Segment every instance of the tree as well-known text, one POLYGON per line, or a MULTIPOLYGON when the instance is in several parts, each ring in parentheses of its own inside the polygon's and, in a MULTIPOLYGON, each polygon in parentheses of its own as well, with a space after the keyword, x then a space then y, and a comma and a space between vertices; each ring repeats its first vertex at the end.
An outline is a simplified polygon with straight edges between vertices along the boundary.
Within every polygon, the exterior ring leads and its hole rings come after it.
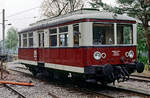
POLYGON ((91 0, 93 1, 89 4, 91 4, 93 8, 99 8, 103 10, 109 11, 120 14, 125 14, 125 13, 132 17, 134 17, 142 22, 142 25, 144 30, 144 34, 145 36, 148 49, 149 62, 150 64, 150 30, 148 28, 148 21, 150 21, 150 0, 117 0, 117 5, 115 7, 108 5, 105 3, 104 3, 100 0, 91 0))
POLYGON ((144 64, 148 64, 148 59, 147 55, 148 49, 146 42, 146 38, 145 38, 143 26, 140 24, 138 24, 137 29, 138 35, 137 36, 138 42, 137 40, 138 45, 137 50, 138 56, 138 60, 144 63, 144 64))
POLYGON ((42 14, 47 17, 52 17, 57 16, 61 14, 65 14, 72 11, 79 9, 81 9, 84 5, 83 0, 44 0, 42 3, 41 7, 42 11, 42 14))
POLYGON ((12 50, 16 50, 18 44, 18 40, 17 29, 16 29, 12 27, 9 29, 8 29, 6 41, 6 48, 12 50))

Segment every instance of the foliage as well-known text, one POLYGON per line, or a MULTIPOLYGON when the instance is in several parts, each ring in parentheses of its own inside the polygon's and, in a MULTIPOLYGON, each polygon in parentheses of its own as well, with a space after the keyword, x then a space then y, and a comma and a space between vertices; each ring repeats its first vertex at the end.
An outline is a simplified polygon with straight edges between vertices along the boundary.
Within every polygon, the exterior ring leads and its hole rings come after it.
POLYGON ((149 50, 148 54, 149 58, 149 63, 150 61, 150 30, 148 28, 148 21, 150 21, 150 2, 146 0, 117 0, 117 6, 114 7, 106 4, 107 3, 103 3, 102 0, 91 0, 93 1, 89 4, 93 5, 91 6, 95 8, 100 8, 102 10, 108 11, 120 14, 125 14, 125 13, 132 17, 135 17, 136 19, 141 21, 142 26, 144 30, 143 36, 144 35, 146 39, 146 43, 142 43, 145 44, 147 43, 148 50, 149 50))
POLYGON ((17 30, 15 28, 11 27, 12 28, 8 29, 6 41, 6 48, 9 49, 16 50, 18 43, 18 39, 17 30))
POLYGON ((84 5, 84 4, 83 0, 44 0, 42 3, 41 7, 42 11, 42 13, 44 16, 51 17, 57 16, 61 14, 65 14, 72 11, 79 9, 81 9, 84 5))
POLYGON ((138 36, 137 37, 138 41, 137 39, 138 43, 137 51, 138 53, 138 60, 145 63, 146 64, 148 64, 148 55, 144 55, 147 54, 148 50, 147 44, 146 43, 146 39, 144 34, 144 30, 141 24, 138 24, 137 28, 138 36))

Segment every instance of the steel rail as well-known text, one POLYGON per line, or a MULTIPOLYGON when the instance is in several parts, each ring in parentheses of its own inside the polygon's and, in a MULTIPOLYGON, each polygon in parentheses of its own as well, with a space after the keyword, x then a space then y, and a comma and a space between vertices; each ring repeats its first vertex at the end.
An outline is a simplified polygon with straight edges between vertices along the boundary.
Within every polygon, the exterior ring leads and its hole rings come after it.
POLYGON ((105 94, 101 92, 96 91, 87 89, 85 88, 81 89, 83 90, 80 89, 80 91, 87 93, 88 92, 89 94, 89 92, 98 96, 102 96, 110 98, 115 98, 115 97, 111 95, 105 94))
MULTIPOLYGON (((118 91, 122 90, 120 91, 128 91, 129 92, 138 94, 146 96, 150 96, 150 92, 143 90, 142 90, 135 88, 131 88, 122 86, 110 85, 106 85, 105 87, 118 90, 118 91)), ((96 94, 97 94, 108 97, 113 98, 115 98, 113 96, 104 94, 100 92, 90 90, 86 89, 83 90, 87 91, 92 92, 96 94)), ((33 75, 31 75, 28 73, 17 70, 13 69, 9 69, 12 71, 18 72, 23 74, 24 72, 24 74, 32 76, 33 75)), ((83 91, 82 89, 81 91, 83 91)))
POLYGON ((143 81, 146 82, 150 82, 150 77, 144 76, 135 75, 131 75, 130 78, 132 80, 138 81, 142 81, 143 83, 143 81))
POLYGON ((120 86, 108 85, 109 88, 110 86, 110 88, 124 91, 128 91, 134 93, 147 96, 150 96, 150 92, 148 92, 148 91, 135 88, 126 87, 124 86, 120 86))
MULTIPOLYGON (((28 76, 36 79, 38 78, 32 76, 32 74, 25 72, 13 69, 8 69, 15 72, 19 72, 20 73, 28 76)), ((48 92, 48 96, 49 95, 53 98, 59 98, 59 97, 50 92, 48 92)), ((23 68, 21 69, 25 69, 25 70, 27 69, 23 68)), ((19 68, 20 68, 20 67, 19 66, 19 68)))
POLYGON ((138 75, 130 75, 136 77, 137 77, 150 79, 150 76, 138 75))
POLYGON ((16 94, 19 95, 19 98, 27 98, 25 96, 16 90, 6 84, 3 84, 5 87, 12 91, 16 94))
MULTIPOLYGON (((97 96, 101 96, 99 95, 104 96, 110 98, 116 98, 114 97, 113 96, 102 93, 94 91, 87 89, 83 88, 79 90, 86 93, 90 93, 88 92, 96 94, 97 96)), ((9 70, 21 73, 22 74, 28 75, 29 76, 33 76, 28 73, 21 71, 13 69, 9 69, 9 70)), ((59 98, 53 94, 49 92, 48 94, 54 98, 59 98)), ((20 68, 20 67, 19 66, 19 68, 20 68)), ((24 68, 23 67, 23 69, 24 69, 24 68)))

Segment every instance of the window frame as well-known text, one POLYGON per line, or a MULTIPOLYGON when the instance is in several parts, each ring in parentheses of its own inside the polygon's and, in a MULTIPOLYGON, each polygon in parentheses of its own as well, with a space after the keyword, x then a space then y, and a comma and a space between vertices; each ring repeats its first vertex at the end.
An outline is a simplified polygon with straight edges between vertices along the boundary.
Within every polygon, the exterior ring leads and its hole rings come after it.
POLYGON ((69 43, 68 43, 68 37, 69 37, 69 28, 68 25, 62 26, 61 27, 58 27, 59 32, 58 32, 58 37, 59 37, 59 45, 58 45, 59 47, 68 47, 69 46, 69 43), (66 45, 61 45, 60 43, 61 43, 61 38, 60 38, 60 35, 66 35, 67 34, 67 39, 66 38, 64 42, 67 42, 65 43, 66 45), (60 32, 60 28, 67 27, 67 32, 66 31, 65 32, 60 32), (67 41, 66 41, 67 40, 67 41))
POLYGON ((34 47, 34 41, 33 32, 29 32, 28 35, 28 47, 30 48, 34 47), (29 44, 31 44, 30 41, 32 38, 32 45, 29 44), (32 34, 31 36, 29 35, 32 34))
POLYGON ((69 29, 68 25, 64 25, 66 26, 62 26, 58 27, 59 31, 59 34, 62 33, 70 31, 69 30, 69 29), (67 29, 63 31, 60 30, 62 29, 63 30, 63 28, 67 29))
POLYGON ((55 28, 50 28, 49 31, 49 47, 57 47, 57 43, 58 45, 57 40, 57 35, 58 31, 56 26, 55 28), (51 42, 50 44, 51 38, 50 37, 52 36, 56 36, 56 45, 54 46, 52 46, 51 42), (51 33, 50 30, 56 30, 56 32, 55 33, 51 33))
POLYGON ((21 36, 23 35, 19 34, 18 33, 19 41, 19 48, 23 47, 22 46, 22 40, 21 36))
MULTIPOLYGON (((95 23, 106 24, 113 24, 114 26, 113 28, 114 32, 114 43, 112 44, 103 44, 95 45, 94 42, 94 38, 91 40, 93 40, 92 45, 95 46, 102 46, 115 45, 134 45, 135 44, 134 41, 135 40, 134 35, 134 26, 133 25, 135 24, 131 23, 117 23, 103 22, 93 22, 93 27, 95 23), (131 25, 132 27, 132 36, 131 34, 132 39, 132 43, 130 44, 118 44, 118 32, 117 28, 118 24, 127 25, 131 25)), ((93 31, 92 30, 92 32, 93 32, 93 31)), ((93 36, 94 36, 94 35, 93 34, 93 36)))
MULTIPOLYGON (((115 23, 109 23, 109 22, 93 22, 93 25, 92 25, 93 27, 92 28, 93 28, 92 33, 93 33, 93 39, 92 40, 93 40, 93 42, 92 43, 93 46, 104 46, 104 45, 114 45, 115 44, 115 37, 114 37, 114 34, 115 34, 115 28, 114 28, 115 23), (105 36, 104 36, 105 38, 104 39, 105 39, 105 42, 104 42, 105 44, 102 43, 99 43, 99 44, 94 44, 94 24, 100 24, 100 25, 112 25, 111 27, 113 28, 112 30, 113 30, 113 35, 112 38, 113 38, 113 43, 108 44, 107 41, 106 41, 107 39, 106 39, 106 34, 105 34, 105 36)), ((95 43, 97 43, 96 41, 95 43)), ((103 27, 103 26, 102 27, 103 27)), ((106 32, 105 32, 106 33, 106 32)))
MULTIPOLYGON (((117 45, 133 45, 134 43, 134 36, 133 38, 134 33, 133 28, 134 30, 133 24, 129 23, 116 23, 116 27, 117 39, 117 45), (131 31, 133 32, 129 33, 132 35, 130 37, 132 38, 130 44, 124 44, 126 43, 122 44, 118 44, 118 25, 130 25, 131 27, 131 31)), ((124 34, 123 35, 124 37, 124 34)))
POLYGON ((72 26, 73 27, 73 45, 74 47, 79 47, 79 43, 80 43, 80 29, 79 29, 80 27, 79 23, 74 24, 72 26), (74 32, 78 32, 77 37, 78 37, 78 44, 75 44, 75 33, 74 32), (76 28, 76 27, 78 27, 76 28), (76 29, 78 29, 76 30, 76 29))
POLYGON ((22 34, 23 38, 22 36, 23 43, 22 47, 23 45, 23 48, 27 48, 28 46, 28 33, 24 33, 22 34), (26 45, 24 45, 24 40, 26 40, 26 45), (26 35, 26 37, 23 36, 26 35))

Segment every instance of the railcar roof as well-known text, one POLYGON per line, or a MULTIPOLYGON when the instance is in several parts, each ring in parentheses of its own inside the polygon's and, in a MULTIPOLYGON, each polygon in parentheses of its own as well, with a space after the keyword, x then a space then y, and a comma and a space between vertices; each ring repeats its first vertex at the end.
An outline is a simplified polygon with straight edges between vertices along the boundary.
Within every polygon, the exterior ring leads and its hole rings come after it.
POLYGON ((115 14, 111 12, 103 12, 98 10, 88 9, 80 9, 82 10, 78 10, 73 12, 68 13, 68 14, 55 17, 39 21, 30 25, 30 27, 23 30, 18 33, 32 31, 38 29, 44 28, 47 27, 61 24, 77 20, 84 19, 96 19, 111 20, 124 20, 133 21, 137 21, 133 18, 125 15, 115 14))

